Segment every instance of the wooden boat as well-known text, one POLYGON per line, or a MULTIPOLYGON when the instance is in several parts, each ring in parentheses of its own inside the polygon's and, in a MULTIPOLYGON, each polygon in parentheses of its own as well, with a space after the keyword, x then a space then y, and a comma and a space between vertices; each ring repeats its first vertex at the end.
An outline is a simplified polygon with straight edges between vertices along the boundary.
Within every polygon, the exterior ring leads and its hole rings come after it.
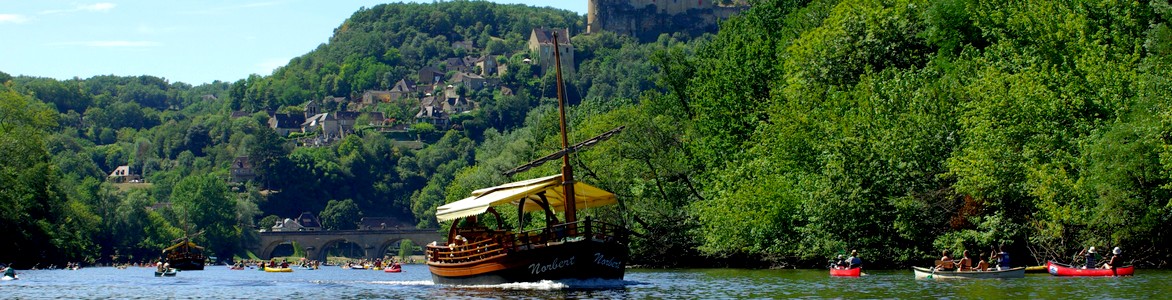
POLYGON ((154 273, 156 278, 157 277, 173 277, 177 275, 178 269, 169 269, 166 271, 162 272, 156 271, 154 273))
POLYGON ((265 272, 282 272, 280 273, 289 272, 293 272, 292 268, 286 267, 267 267, 267 265, 264 269, 265 272))
POLYGON ((1050 261, 1048 261, 1046 267, 1049 273, 1054 276, 1092 277, 1115 276, 1133 276, 1135 271, 1134 266, 1127 266, 1114 269, 1085 269, 1050 261))
MULTIPOLYGON (((579 181, 575 180, 569 158, 572 153, 606 139, 621 131, 620 127, 594 138, 572 146, 568 144, 566 127, 564 90, 560 67, 558 36, 553 34, 560 118, 562 147, 561 151, 506 172, 508 176, 559 158, 563 161, 561 174, 509 183, 473 191, 470 197, 441 206, 436 211, 437 221, 453 221, 446 243, 428 245, 425 249, 428 267, 435 284, 478 285, 568 279, 623 279, 629 254, 629 234, 625 227, 586 218, 580 222, 577 218, 577 207, 597 207, 618 203, 614 194, 579 181), (531 212, 545 213, 544 228, 516 232, 502 227, 503 221, 493 206, 511 206, 520 214, 531 212), (497 229, 491 229, 478 224, 478 216, 489 212, 496 217, 497 229), (558 211, 563 216, 559 222, 558 211)), ((526 228, 523 222, 528 218, 517 218, 521 224, 514 228, 526 228)))
POLYGON ((167 262, 173 268, 186 271, 195 270, 204 270, 206 258, 203 253, 204 248, 195 244, 188 239, 183 239, 182 241, 163 250, 163 254, 167 262))
POLYGON ((1012 268, 1008 270, 992 271, 943 271, 933 268, 913 267, 916 279, 987 279, 1010 278, 1025 278, 1025 267, 1012 268))
POLYGON ((861 275, 861 267, 855 267, 853 268, 830 268, 830 276, 838 276, 857 277, 861 275))

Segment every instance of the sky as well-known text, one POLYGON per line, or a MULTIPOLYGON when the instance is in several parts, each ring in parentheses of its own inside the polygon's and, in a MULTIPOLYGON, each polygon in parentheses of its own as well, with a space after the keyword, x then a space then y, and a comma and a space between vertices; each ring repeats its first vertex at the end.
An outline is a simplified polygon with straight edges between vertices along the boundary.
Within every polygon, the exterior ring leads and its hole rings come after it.
MULTIPOLYGON (((360 8, 401 1, 330 0, 101 0, 86 2, 59 0, 0 0, 0 71, 15 76, 21 75, 62 79, 90 77, 100 75, 132 76, 147 75, 162 77, 170 81, 199 85, 217 80, 231 82, 245 78, 251 74, 270 75, 274 69, 328 41, 334 29, 360 8)), ((581 15, 586 15, 586 0, 491 0, 498 3, 514 3, 571 10, 581 15)), ((432 3, 428 0, 408 2, 432 3)))

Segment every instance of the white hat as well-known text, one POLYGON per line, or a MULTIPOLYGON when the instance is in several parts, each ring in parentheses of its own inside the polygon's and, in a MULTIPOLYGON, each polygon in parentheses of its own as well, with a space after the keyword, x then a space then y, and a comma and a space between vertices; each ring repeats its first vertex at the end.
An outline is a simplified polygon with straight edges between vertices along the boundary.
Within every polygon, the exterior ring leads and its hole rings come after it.
POLYGON ((1112 253, 1117 255, 1121 253, 1121 248, 1119 247, 1115 247, 1112 251, 1112 253))
POLYGON ((1093 253, 1095 252, 1095 247, 1093 246, 1091 246, 1088 251, 1088 252, 1093 253))

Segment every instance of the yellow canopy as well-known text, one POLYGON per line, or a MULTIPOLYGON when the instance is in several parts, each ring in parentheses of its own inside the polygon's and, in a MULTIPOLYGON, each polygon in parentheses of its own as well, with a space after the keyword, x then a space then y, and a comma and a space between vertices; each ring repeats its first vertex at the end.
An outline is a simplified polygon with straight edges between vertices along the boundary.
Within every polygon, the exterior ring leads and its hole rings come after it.
MULTIPOLYGON (((485 213, 489 207, 508 203, 515 205, 522 199, 528 198, 536 201, 526 201, 523 211, 527 212, 543 210, 536 202, 541 200, 536 194, 544 191, 551 209, 558 211, 563 210, 565 198, 561 185, 561 175, 554 175, 545 177, 526 180, 478 190, 472 192, 472 196, 437 208, 436 217, 441 222, 485 213)), ((588 208, 609 205, 617 202, 614 194, 590 185, 580 182, 575 182, 574 189, 576 208, 588 208)))

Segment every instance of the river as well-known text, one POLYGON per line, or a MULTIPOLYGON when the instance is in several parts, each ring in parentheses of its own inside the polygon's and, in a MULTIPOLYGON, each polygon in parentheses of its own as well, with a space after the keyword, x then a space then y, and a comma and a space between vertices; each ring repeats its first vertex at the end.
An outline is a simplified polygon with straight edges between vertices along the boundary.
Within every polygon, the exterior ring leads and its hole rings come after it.
POLYGON ((858 278, 831 278, 825 270, 663 269, 631 269, 623 281, 551 282, 489 286, 445 286, 432 284, 425 265, 405 265, 403 273, 342 269, 338 267, 324 267, 320 270, 296 270, 291 273, 268 273, 255 270, 229 270, 223 266, 208 267, 205 271, 182 271, 175 277, 154 278, 152 268, 119 269, 106 267, 84 268, 80 270, 33 270, 19 271, 20 280, 0 282, 0 297, 7 299, 452 299, 507 298, 681 299, 742 298, 767 299, 810 298, 868 298, 1033 299, 1037 298, 1114 299, 1163 299, 1172 293, 1172 271, 1154 270, 1137 270, 1137 276, 1120 278, 1059 278, 1044 274, 1029 274, 1023 279, 956 280, 948 281, 914 280, 911 270, 877 270, 858 278))

